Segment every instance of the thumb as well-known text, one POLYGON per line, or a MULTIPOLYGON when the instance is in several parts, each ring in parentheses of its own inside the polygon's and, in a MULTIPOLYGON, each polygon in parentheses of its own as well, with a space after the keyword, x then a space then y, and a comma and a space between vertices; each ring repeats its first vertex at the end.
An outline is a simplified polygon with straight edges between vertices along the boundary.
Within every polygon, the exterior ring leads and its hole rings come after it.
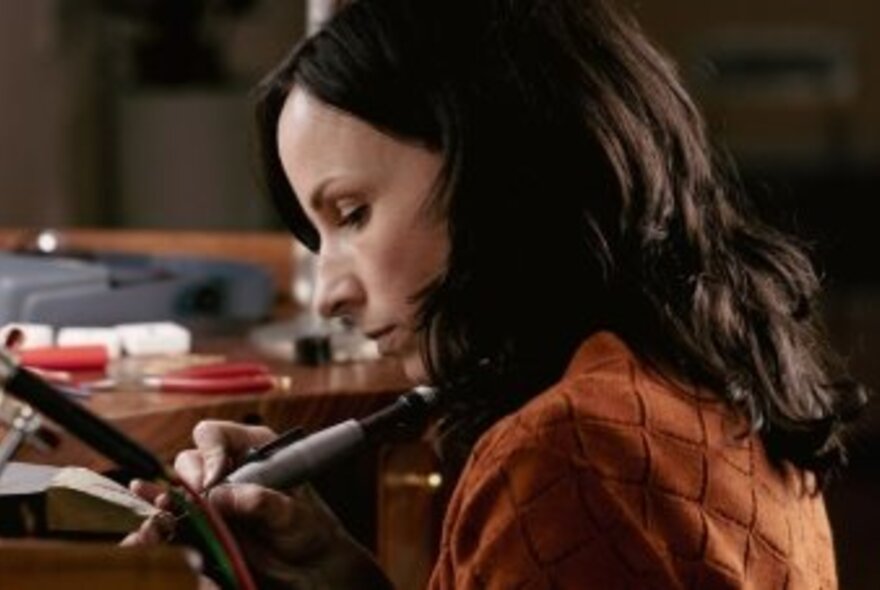
POLYGON ((251 447, 261 441, 273 438, 274 434, 270 429, 263 427, 247 426, 225 421, 204 420, 198 423, 193 431, 193 440, 201 456, 202 464, 203 487, 209 487, 220 479, 231 465, 241 459, 251 447))

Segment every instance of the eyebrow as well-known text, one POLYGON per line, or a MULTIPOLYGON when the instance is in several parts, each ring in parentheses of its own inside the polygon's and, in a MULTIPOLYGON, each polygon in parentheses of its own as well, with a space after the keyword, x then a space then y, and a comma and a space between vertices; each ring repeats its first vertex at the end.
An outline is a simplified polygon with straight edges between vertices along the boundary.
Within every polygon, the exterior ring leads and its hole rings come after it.
POLYGON ((339 177, 331 176, 321 181, 309 196, 308 201, 312 209, 317 212, 321 210, 326 199, 326 195, 327 187, 339 177))

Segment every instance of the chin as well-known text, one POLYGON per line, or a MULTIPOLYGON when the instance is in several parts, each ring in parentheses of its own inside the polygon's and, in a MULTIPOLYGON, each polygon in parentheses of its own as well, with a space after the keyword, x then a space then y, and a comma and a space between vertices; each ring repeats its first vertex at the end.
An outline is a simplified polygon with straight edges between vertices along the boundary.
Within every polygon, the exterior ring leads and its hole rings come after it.
POLYGON ((415 384, 424 384, 428 382, 428 377, 426 368, 419 354, 416 353, 409 355, 402 358, 402 364, 403 370, 407 378, 415 384))

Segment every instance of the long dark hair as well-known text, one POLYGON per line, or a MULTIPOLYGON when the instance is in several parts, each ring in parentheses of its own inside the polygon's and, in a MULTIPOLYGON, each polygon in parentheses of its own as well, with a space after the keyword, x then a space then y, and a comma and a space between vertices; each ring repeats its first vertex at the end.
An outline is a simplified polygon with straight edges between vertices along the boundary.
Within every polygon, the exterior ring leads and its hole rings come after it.
POLYGON ((451 249, 447 273, 419 297, 428 370, 438 384, 460 383, 463 375, 492 375, 473 390, 451 398, 446 423, 447 439, 462 442, 465 450, 489 423, 557 381, 578 344, 589 334, 604 328, 619 334, 644 361, 717 393, 748 418, 772 455, 822 475, 845 460, 841 426, 865 403, 865 390, 847 377, 826 344, 816 313, 818 279, 802 246, 760 220, 737 191, 706 139, 703 122, 671 64, 645 37, 636 24, 601 0, 356 0, 345 7, 322 31, 300 43, 260 87, 257 112, 263 162, 271 196, 292 232, 311 249, 320 248, 318 235, 301 210, 279 163, 275 130, 285 98, 294 85, 400 139, 438 151, 446 162, 434 203, 447 214, 451 249))

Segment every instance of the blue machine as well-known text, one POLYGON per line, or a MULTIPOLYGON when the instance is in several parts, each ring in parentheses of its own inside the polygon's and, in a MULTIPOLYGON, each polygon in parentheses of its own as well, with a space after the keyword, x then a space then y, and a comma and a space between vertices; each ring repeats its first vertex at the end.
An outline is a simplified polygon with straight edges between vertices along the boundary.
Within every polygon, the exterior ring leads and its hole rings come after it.
POLYGON ((196 320, 236 320, 255 321, 268 317, 273 301, 273 284, 268 272, 256 265, 217 259, 184 257, 166 257, 121 253, 96 253, 85 259, 50 257, 25 254, 0 254, 0 325, 12 322, 42 323, 55 326, 70 325, 102 326, 123 323, 169 320, 184 322, 196 320))

